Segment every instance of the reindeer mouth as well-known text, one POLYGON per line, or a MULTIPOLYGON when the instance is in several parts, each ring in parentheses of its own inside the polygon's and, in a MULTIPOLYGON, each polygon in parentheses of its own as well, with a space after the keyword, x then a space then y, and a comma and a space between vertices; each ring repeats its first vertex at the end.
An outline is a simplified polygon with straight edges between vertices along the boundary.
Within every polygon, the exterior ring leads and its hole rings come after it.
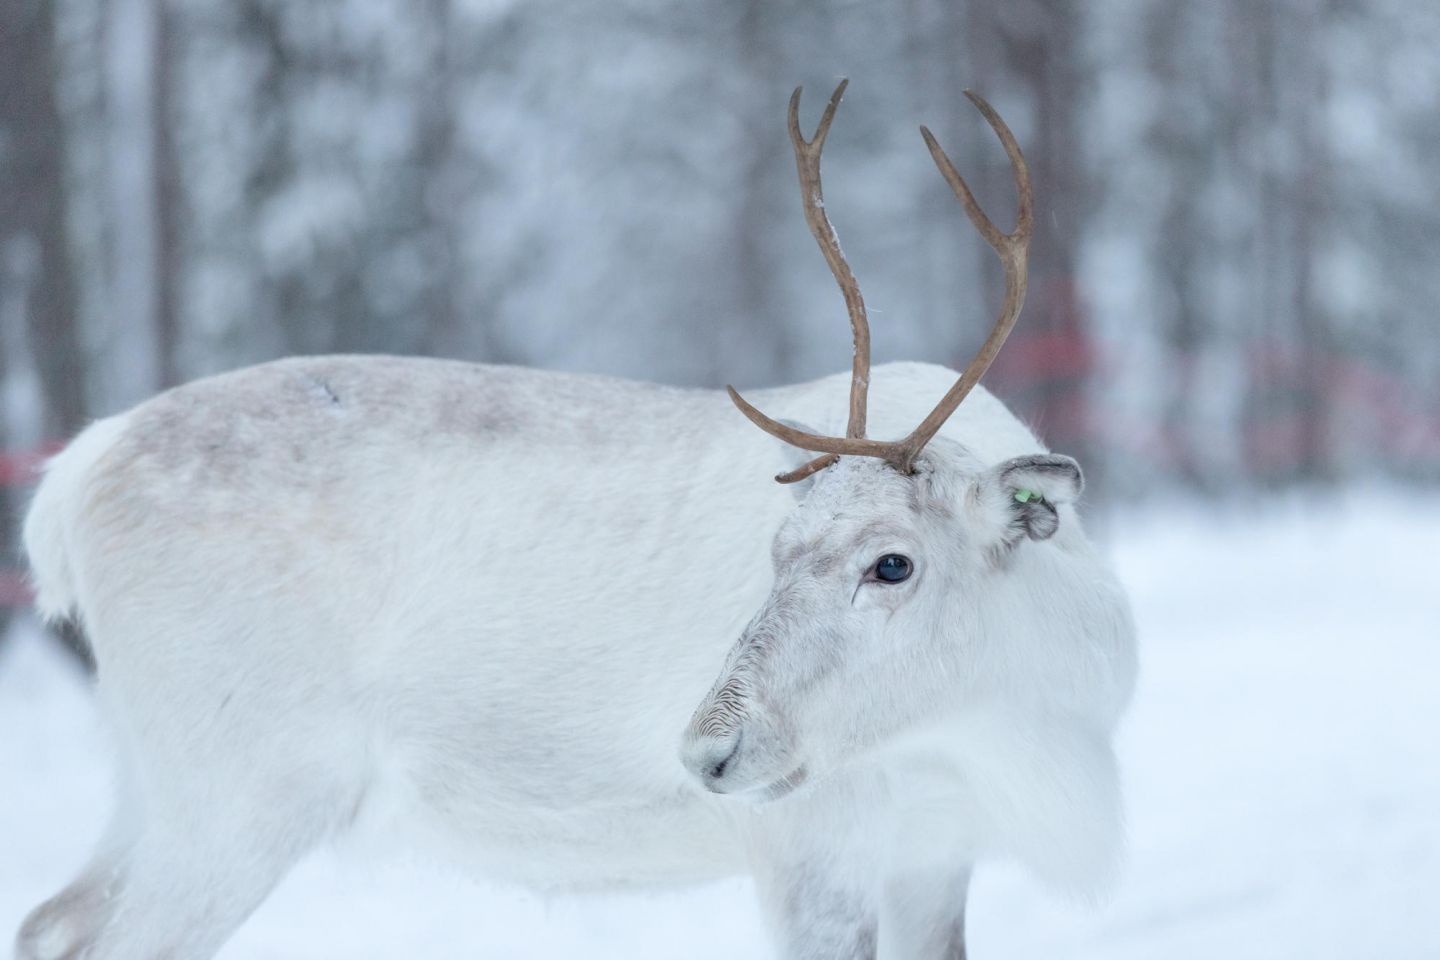
POLYGON ((806 783, 809 776, 807 767, 802 764, 789 774, 769 784, 746 791, 746 798, 756 803, 768 803, 785 797, 806 783))

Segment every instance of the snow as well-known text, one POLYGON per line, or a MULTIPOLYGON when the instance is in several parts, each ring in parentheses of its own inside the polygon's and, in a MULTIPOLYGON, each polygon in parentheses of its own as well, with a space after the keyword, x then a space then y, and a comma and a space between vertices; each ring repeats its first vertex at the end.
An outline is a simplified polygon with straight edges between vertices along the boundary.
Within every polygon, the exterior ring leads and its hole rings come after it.
MULTIPOLYGON (((1223 509, 1182 504, 1150 506, 1110 523, 1111 550, 1135 601, 1143 644, 1141 686, 1120 738, 1132 834, 1130 868, 1115 897, 1099 907, 1063 903, 1008 866, 986 866, 978 875, 969 911, 972 955, 978 958, 1194 958, 1238 960, 1347 957, 1432 958, 1440 954, 1440 754, 1440 702, 1433 689, 1440 672, 1440 597, 1432 564, 1440 537, 1440 508, 1411 492, 1381 490, 1329 499, 1282 498, 1271 504, 1223 509)), ((464 880, 368 842, 362 850, 326 851, 301 865, 224 950, 226 960, 311 958, 758 957, 769 956, 748 883, 740 880, 675 893, 542 899, 523 891, 464 880)), ((108 806, 106 751, 84 682, 34 632, 21 629, 0 655, 0 934, 14 931, 26 909, 64 883, 84 857, 108 806)))

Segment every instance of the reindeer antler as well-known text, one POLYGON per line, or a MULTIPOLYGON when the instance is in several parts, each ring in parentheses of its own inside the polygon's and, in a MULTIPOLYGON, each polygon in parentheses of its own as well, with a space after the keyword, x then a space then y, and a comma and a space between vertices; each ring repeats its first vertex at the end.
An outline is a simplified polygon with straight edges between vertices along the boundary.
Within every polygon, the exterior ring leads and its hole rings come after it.
POLYGON ((915 458, 978 382, 994 360, 1019 315, 1026 291, 1029 240, 1033 231, 1032 196, 1028 168, 1012 132, 987 101, 971 91, 965 91, 1000 140, 1010 160, 1018 196, 1017 225, 1011 233, 1002 233, 981 209, 968 186, 926 126, 919 128, 933 159, 976 229, 999 256, 1005 273, 1006 291, 1000 314, 984 344, 955 383, 914 431, 900 441, 879 441, 864 438, 869 371, 869 333, 863 298, 824 211, 819 170, 820 154, 833 117, 848 81, 842 81, 830 99, 814 138, 807 143, 800 134, 798 122, 799 87, 790 98, 789 128, 796 155, 806 219, 843 293, 855 335, 849 424, 845 439, 815 435, 775 421, 748 403, 733 387, 727 386, 731 399, 746 417, 765 431, 797 447, 825 454, 795 471, 775 477, 781 483, 798 481, 834 463, 841 454, 883 458, 904 474, 912 472, 915 458))
MULTIPOLYGON (((847 437, 862 439, 865 435, 870 355, 870 337, 866 309, 860 287, 840 247, 837 235, 825 211, 820 166, 821 156, 829 129, 848 84, 848 79, 842 79, 833 92, 812 138, 808 142, 802 134, 799 121, 799 106, 803 88, 797 86, 789 101, 787 123, 796 161, 805 219, 842 293, 851 322, 853 343, 852 377, 847 437)), ((780 482, 794 482, 830 465, 838 459, 837 455, 827 454, 782 477, 780 482)))

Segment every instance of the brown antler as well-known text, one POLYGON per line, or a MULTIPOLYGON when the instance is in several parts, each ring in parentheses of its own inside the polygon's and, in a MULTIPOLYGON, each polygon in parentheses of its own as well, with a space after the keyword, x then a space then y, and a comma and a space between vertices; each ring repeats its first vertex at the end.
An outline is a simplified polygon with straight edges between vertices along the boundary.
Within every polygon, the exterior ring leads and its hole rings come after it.
POLYGON ((732 387, 726 387, 734 403, 748 419, 765 431, 797 447, 826 454, 795 471, 775 478, 782 483, 798 481, 833 463, 841 454, 883 458, 904 473, 912 472, 916 457, 985 373, 999 351, 1020 313, 1026 290, 1028 246, 1033 227, 1032 198, 1028 169, 1015 137, 993 108, 973 91, 964 91, 998 136, 1010 160, 1018 195, 1017 225, 1009 235, 1000 231, 980 208, 968 186, 926 127, 920 130, 933 159, 978 232, 998 254, 1005 272, 1006 290, 1001 312, 983 346, 948 392, 912 433, 898 442, 864 439, 865 406, 869 372, 869 337, 863 301, 824 212, 819 177, 819 154, 845 84, 843 80, 831 98, 814 139, 807 144, 799 134, 797 113, 800 90, 795 91, 790 103, 790 128, 799 166, 807 219, 845 296, 856 338, 849 427, 845 438, 825 437, 801 431, 771 419, 743 399, 732 387))
MULTIPOLYGON (((805 139, 800 129, 799 108, 803 87, 797 87, 790 98, 787 117, 788 130, 795 156, 805 219, 842 293, 851 322, 853 343, 852 377, 847 437, 862 439, 865 435, 870 356, 870 337, 866 309, 860 288, 839 244, 838 237, 825 212, 820 163, 825 141, 838 106, 848 85, 848 79, 842 79, 835 89, 810 140, 805 139)), ((780 478, 782 482, 793 482, 808 476, 834 463, 838 456, 827 454, 780 478)))

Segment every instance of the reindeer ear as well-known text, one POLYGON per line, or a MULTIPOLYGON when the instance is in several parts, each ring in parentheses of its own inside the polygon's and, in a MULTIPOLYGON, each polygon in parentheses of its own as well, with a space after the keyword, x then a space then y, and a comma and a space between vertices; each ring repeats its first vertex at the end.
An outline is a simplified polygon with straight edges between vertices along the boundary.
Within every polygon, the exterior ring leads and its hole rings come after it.
POLYGON ((1026 537, 1038 541, 1050 538, 1059 527, 1060 517, 1056 507, 1076 501, 1083 489, 1083 476, 1077 461, 1064 455, 1043 454, 1013 458, 993 468, 981 477, 976 486, 976 496, 987 526, 1000 546, 1011 547, 1026 537))

